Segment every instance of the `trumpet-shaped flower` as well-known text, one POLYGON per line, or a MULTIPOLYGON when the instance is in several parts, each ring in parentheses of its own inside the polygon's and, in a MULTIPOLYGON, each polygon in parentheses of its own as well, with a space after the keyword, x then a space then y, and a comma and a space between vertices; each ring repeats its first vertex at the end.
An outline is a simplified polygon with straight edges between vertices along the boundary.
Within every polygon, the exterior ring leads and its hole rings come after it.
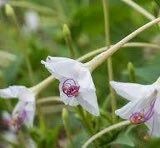
POLYGON ((0 7, 4 6, 9 0, 0 0, 0 7))
POLYGON ((111 85, 119 95, 130 101, 128 104, 121 108, 117 110, 116 111, 115 113, 122 118, 130 120, 130 122, 134 124, 138 124, 145 123, 149 129, 151 135, 157 137, 159 137, 160 135, 160 108, 159 110, 160 104, 160 87, 158 81, 150 85, 144 85, 133 83, 127 83, 117 82, 111 81, 110 83, 111 85))
POLYGON ((0 89, 0 97, 7 99, 12 98, 18 98, 19 100, 17 104, 12 113, 11 119, 6 121, 9 121, 6 124, 16 130, 18 130, 24 123, 27 127, 31 127, 33 126, 33 122, 35 111, 35 97, 33 93, 27 88, 24 86, 11 86, 5 89, 0 89))
POLYGON ((99 115, 99 111, 96 94, 95 91, 96 91, 95 88, 90 72, 86 66, 85 68, 85 65, 75 60, 67 58, 57 57, 49 57, 51 56, 47 57, 46 61, 42 61, 42 62, 48 70, 54 77, 60 81, 59 87, 60 95, 61 100, 67 105, 75 106, 80 105, 86 110, 94 115, 98 116, 99 115))

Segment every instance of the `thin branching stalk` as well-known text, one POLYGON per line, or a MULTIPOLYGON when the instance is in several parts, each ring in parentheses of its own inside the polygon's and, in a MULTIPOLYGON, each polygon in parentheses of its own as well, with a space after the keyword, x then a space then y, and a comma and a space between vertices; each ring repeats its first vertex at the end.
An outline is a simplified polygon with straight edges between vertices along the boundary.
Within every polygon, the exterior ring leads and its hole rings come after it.
POLYGON ((33 91, 35 95, 37 95, 51 83, 52 83, 55 78, 51 75, 52 76, 50 76, 38 84, 30 88, 31 90, 32 91, 33 91))
MULTIPOLYGON (((111 44, 110 38, 109 19, 109 1, 107 0, 102 0, 103 6, 104 19, 105 33, 106 46, 108 46, 108 48, 111 44)), ((112 114, 112 118, 114 124, 116 120, 115 112, 116 108, 116 99, 114 91, 110 85, 109 86, 109 87, 111 95, 111 102, 112 114)), ((112 81, 114 76, 113 75, 112 59, 110 56, 107 60, 108 77, 108 80, 111 81, 112 81)))
POLYGON ((63 33, 66 43, 67 44, 69 49, 70 55, 71 58, 75 58, 76 53, 75 55, 75 49, 73 47, 72 39, 70 30, 67 24, 64 24, 63 27, 63 33))
MULTIPOLYGON (((124 44, 122 47, 122 48, 135 47, 149 48, 158 49, 159 51, 160 47, 160 46, 156 44, 151 43, 139 42, 131 42, 124 44)), ((105 47, 103 47, 92 51, 84 55, 77 59, 79 61, 84 61, 91 57, 92 57, 105 51, 109 49, 109 47, 107 46, 105 47)), ((111 45, 110 47, 114 46, 115 45, 111 45)))
POLYGON ((130 121, 126 120, 128 121, 123 121, 119 123, 115 124, 104 129, 94 135, 89 139, 86 141, 82 147, 83 148, 87 148, 90 143, 91 145, 91 143, 105 134, 116 129, 120 128, 124 126, 126 126, 130 124, 130 121))
POLYGON ((128 5, 130 6, 138 12, 145 16, 146 18, 150 20, 154 20, 155 19, 154 15, 153 15, 149 12, 143 8, 133 1, 131 0, 121 0, 124 2, 128 5))
POLYGON ((36 103, 39 105, 40 104, 50 103, 55 102, 61 103, 63 101, 61 101, 59 96, 50 96, 52 97, 47 97, 38 99, 36 103))
POLYGON ((42 13, 53 15, 57 14, 56 13, 53 9, 40 5, 32 3, 28 1, 10 1, 9 4, 14 7, 16 7, 27 8, 28 10, 28 8, 39 12, 42 13))
POLYGON ((86 62, 86 66, 90 69, 91 72, 104 62, 105 60, 113 54, 119 49, 126 43, 135 37, 142 32, 154 25, 159 23, 160 21, 160 17, 144 25, 133 32, 124 38, 113 46, 111 47, 106 51, 100 54, 87 63, 86 62))

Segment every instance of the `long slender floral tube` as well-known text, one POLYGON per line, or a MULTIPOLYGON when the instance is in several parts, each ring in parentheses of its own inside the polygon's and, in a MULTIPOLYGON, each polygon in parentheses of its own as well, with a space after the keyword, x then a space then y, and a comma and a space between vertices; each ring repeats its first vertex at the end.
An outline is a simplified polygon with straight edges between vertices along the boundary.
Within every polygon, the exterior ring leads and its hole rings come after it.
POLYGON ((150 20, 154 20, 155 18, 152 14, 143 8, 133 1, 131 0, 122 0, 123 2, 130 6, 137 11, 143 15, 148 19, 150 20))
POLYGON ((38 95, 39 92, 42 92, 40 91, 44 89, 55 79, 52 75, 50 76, 38 84, 30 88, 31 90, 32 91, 33 91, 35 95, 38 95))
MULTIPOLYGON (((30 88, 35 94, 36 92, 36 96, 37 95, 50 84, 54 81, 54 80, 53 76, 49 76, 49 77, 43 80, 43 81, 36 85, 30 88)), ((156 49, 160 49, 160 46, 155 44, 142 42, 129 42, 131 43, 127 43, 122 46, 122 48, 135 47, 146 47, 156 49)), ((107 51, 110 48, 106 47, 101 47, 103 48, 100 48, 96 50, 92 51, 77 59, 78 61, 82 61, 87 60, 87 59, 103 52, 107 51)), ((112 47, 115 45, 110 46, 112 47)))
POLYGON ((109 132, 122 127, 125 126, 129 125, 130 123, 130 121, 126 120, 128 121, 123 121, 119 123, 115 124, 104 129, 94 135, 89 139, 88 138, 88 142, 87 140, 82 147, 83 148, 87 148, 89 144, 90 144, 95 140, 99 138, 103 135, 109 132))
POLYGON ((86 63, 86 65, 90 70, 91 71, 92 71, 100 65, 109 57, 113 54, 119 49, 126 43, 142 32, 154 25, 160 22, 160 17, 144 25, 136 30, 130 34, 114 45, 107 50, 107 51, 100 54, 94 58, 90 61, 86 63))
POLYGON ((59 97, 60 96, 50 96, 52 97, 47 97, 38 99, 36 103, 38 104, 51 103, 53 102, 60 103, 62 102, 59 97))
POLYGON ((55 15, 56 12, 52 9, 44 6, 32 3, 28 1, 10 1, 9 4, 14 7, 28 8, 36 11, 39 12, 47 14, 55 15))
MULTIPOLYGON (((156 49, 160 49, 160 46, 156 44, 151 43, 139 42, 130 42, 125 44, 121 47, 123 48, 134 47, 143 47, 156 49)), ((101 48, 100 48, 96 50, 94 50, 77 59, 78 61, 82 61, 87 60, 87 59, 103 52, 109 49, 110 48, 106 46, 101 48)), ((111 45, 110 47, 114 46, 115 45, 111 45)))
MULTIPOLYGON (((107 46, 109 47, 111 44, 110 35, 110 31, 109 16, 109 0, 102 0, 103 9, 104 17, 105 34, 105 41, 107 46)), ((115 113, 116 107, 116 97, 113 89, 110 85, 109 87, 111 99, 112 116, 113 123, 115 123, 116 119, 115 113)), ((107 64, 108 78, 109 81, 112 81, 114 78, 113 72, 112 59, 110 56, 107 60, 107 64)))

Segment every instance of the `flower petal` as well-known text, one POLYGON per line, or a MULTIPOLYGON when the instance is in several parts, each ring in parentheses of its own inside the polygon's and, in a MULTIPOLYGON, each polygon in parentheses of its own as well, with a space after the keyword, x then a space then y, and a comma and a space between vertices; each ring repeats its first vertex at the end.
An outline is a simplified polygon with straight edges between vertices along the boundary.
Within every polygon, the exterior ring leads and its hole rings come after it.
POLYGON ((114 88, 118 95, 122 96, 123 97, 128 100, 133 101, 137 99, 140 100, 138 99, 143 99, 146 94, 146 93, 151 94, 155 88, 154 89, 154 85, 142 85, 134 83, 126 83, 111 81, 110 83, 113 88, 114 88))
POLYGON ((96 94, 94 90, 86 90, 88 91, 84 90, 86 91, 80 92, 80 93, 77 97, 77 99, 80 105, 86 110, 92 114, 96 116, 99 116, 99 108, 98 106, 96 94))
POLYGON ((26 89, 26 87, 22 86, 11 86, 9 87, 4 89, 0 89, 0 97, 7 98, 17 98, 20 92, 24 89, 26 89))
POLYGON ((158 114, 160 115, 160 91, 157 95, 157 97, 154 107, 154 111, 158 114))
POLYGON ((77 81, 81 88, 82 89, 87 90, 85 89, 90 90, 91 90, 95 91, 96 89, 95 90, 95 85, 94 85, 90 71, 86 68, 82 68, 81 71, 80 69, 76 78, 77 81))
POLYGON ((29 128, 33 126, 33 124, 35 113, 35 109, 36 107, 35 102, 28 102, 26 106, 25 104, 26 118, 24 122, 25 125, 29 128))
POLYGON ((130 119, 130 117, 133 113, 140 112, 144 110, 148 110, 152 101, 154 101, 156 99, 157 91, 153 90, 151 94, 147 96, 147 95, 142 99, 138 100, 140 99, 137 99, 134 101, 129 102, 128 104, 121 108, 115 111, 115 113, 119 116, 124 119, 130 119))
POLYGON ((33 126, 33 122, 35 113, 35 102, 31 102, 19 101, 13 111, 12 116, 13 119, 19 117, 17 116, 21 117, 22 115, 23 117, 22 117, 24 121, 23 122, 27 127, 31 127, 33 126), (23 114, 25 111, 25 115, 23 116, 23 114))
POLYGON ((35 100, 35 96, 33 92, 27 88, 24 87, 21 91, 20 90, 18 96, 19 100, 23 101, 27 102, 25 101, 30 102, 34 102, 35 100))
POLYGON ((54 76, 58 79, 60 80, 61 79, 65 77, 66 78, 71 78, 76 79, 78 75, 81 70, 85 69, 84 65, 81 63, 75 60, 68 58, 56 57, 52 57, 48 56, 46 60, 46 63, 45 61, 41 61, 41 63, 45 65, 45 66, 49 71, 54 76))
POLYGON ((160 116, 156 113, 155 112, 151 119, 146 122, 146 124, 149 129, 149 134, 154 137, 160 137, 160 116))

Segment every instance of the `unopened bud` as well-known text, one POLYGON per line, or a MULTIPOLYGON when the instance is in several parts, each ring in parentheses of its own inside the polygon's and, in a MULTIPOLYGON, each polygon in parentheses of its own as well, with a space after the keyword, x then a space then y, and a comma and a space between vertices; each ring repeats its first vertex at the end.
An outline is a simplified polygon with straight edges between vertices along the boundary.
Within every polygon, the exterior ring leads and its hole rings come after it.
POLYGON ((14 10, 11 5, 7 4, 5 6, 5 12, 7 16, 14 16, 15 15, 14 10))
POLYGON ((135 69, 132 63, 130 62, 129 61, 127 68, 128 66, 129 78, 131 82, 135 82, 136 81, 135 70, 135 69))
POLYGON ((67 24, 64 24, 63 27, 63 33, 64 37, 66 37, 70 36, 71 32, 70 34, 70 30, 67 24))

